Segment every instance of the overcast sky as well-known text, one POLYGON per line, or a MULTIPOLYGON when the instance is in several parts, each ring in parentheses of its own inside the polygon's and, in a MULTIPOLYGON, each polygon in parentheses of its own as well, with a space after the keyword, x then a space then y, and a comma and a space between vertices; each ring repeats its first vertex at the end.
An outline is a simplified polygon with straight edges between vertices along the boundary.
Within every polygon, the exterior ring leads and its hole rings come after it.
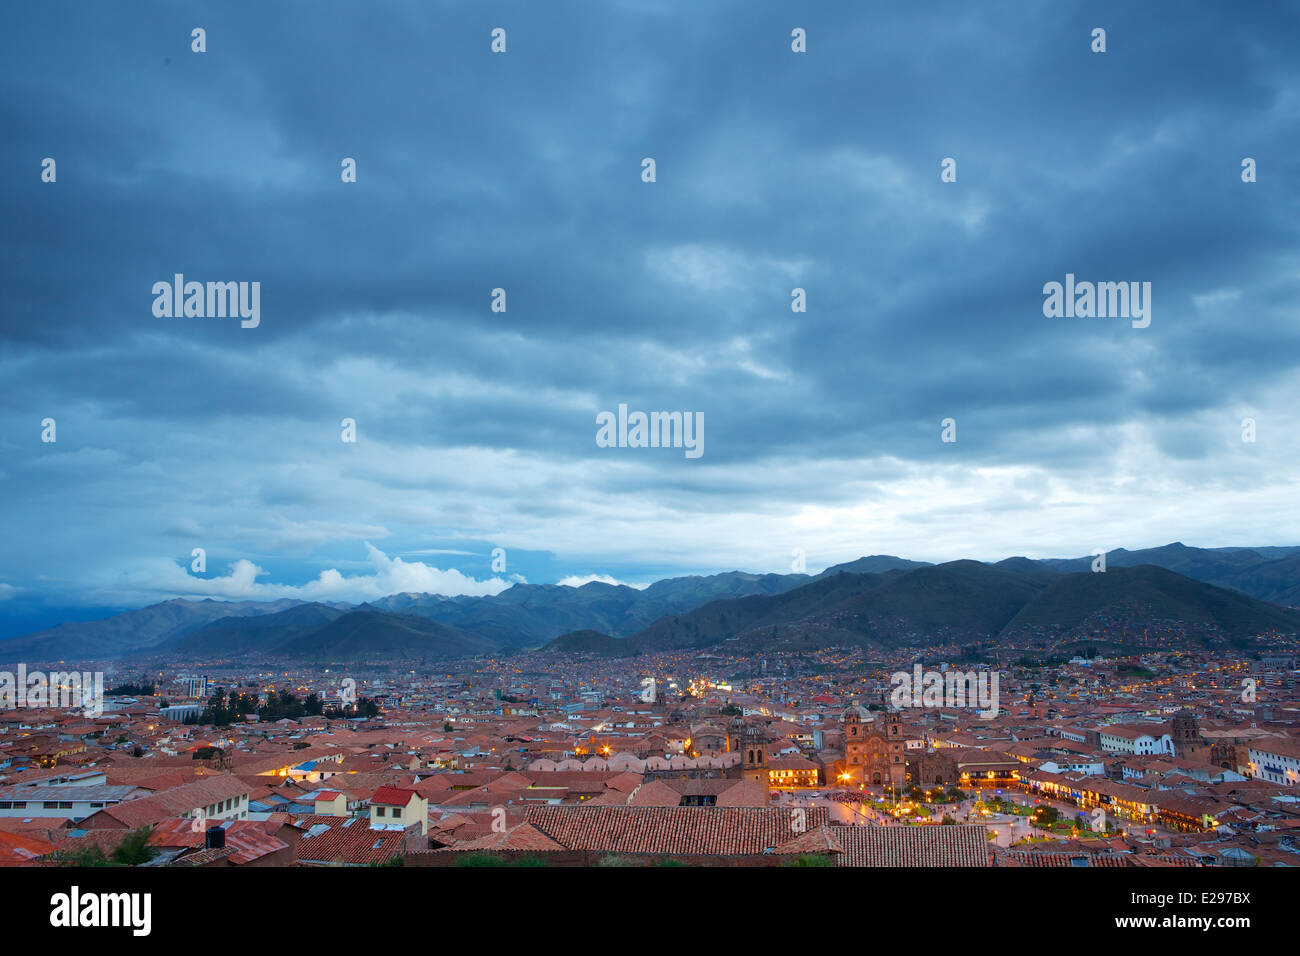
POLYGON ((187 596, 365 599, 398 590, 492 593, 519 579, 541 584, 598 575, 639 585, 670 574, 788 570, 798 548, 811 571, 868 553, 927 559, 1078 556, 1096 548, 1300 544, 1300 308, 1300 22, 1292 4, 1090 3, 438 2, 366 3, 50 3, 5 9, 0 28, 0 382, 0 602, 10 633, 40 618, 187 596), (1151 282, 1151 320, 1045 317, 1043 286, 1070 273, 1081 280, 1151 282), (704 451, 597 446, 596 415, 619 407, 703 414, 704 451), (154 316, 154 282, 260 281, 260 321, 154 316), (206 29, 206 53, 191 52, 193 27, 206 29), (1091 52, 1093 27, 1106 29, 1106 53, 1091 52), (806 29, 807 53, 791 51, 793 28, 806 29), (194 547, 206 549, 206 572, 189 570, 194 547), (506 53, 490 50, 494 27, 506 29, 506 53), (807 312, 791 311, 793 288, 806 289, 807 312), (1242 182, 1243 158, 1256 160, 1258 182, 1242 182), (343 158, 356 159, 356 183, 341 181, 343 158), (343 418, 356 420, 356 443, 341 441, 343 418), (41 182, 44 157, 56 160, 56 182, 41 182), (941 441, 942 419, 956 420, 956 442, 941 441), (956 182, 941 181, 943 159, 956 159, 956 182), (491 549, 505 549, 506 571, 492 571, 491 549), (1256 420, 1256 442, 1241 440, 1244 417, 1256 420), (494 288, 506 289, 506 312, 491 310, 494 288), (56 442, 41 441, 44 418, 56 420, 56 442))

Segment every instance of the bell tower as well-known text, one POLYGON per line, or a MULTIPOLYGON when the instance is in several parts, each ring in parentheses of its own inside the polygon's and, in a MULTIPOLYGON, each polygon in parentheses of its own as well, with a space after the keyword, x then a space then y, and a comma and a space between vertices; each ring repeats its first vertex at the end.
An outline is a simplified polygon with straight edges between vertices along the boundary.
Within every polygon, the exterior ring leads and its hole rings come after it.
POLYGON ((756 724, 751 724, 744 727, 741 735, 742 765, 742 775, 744 779, 760 783, 766 787, 770 785, 770 779, 767 761, 766 749, 768 737, 764 729, 756 724))
POLYGON ((1183 709, 1172 716, 1172 740, 1175 756, 1188 756, 1194 753, 1204 745, 1199 729, 1198 718, 1195 712, 1189 709, 1183 709))
POLYGON ((844 761, 844 771, 847 775, 846 782, 852 785, 867 782, 867 778, 863 775, 865 750, 865 743, 869 727, 867 720, 870 714, 855 701, 842 714, 845 756, 844 761))

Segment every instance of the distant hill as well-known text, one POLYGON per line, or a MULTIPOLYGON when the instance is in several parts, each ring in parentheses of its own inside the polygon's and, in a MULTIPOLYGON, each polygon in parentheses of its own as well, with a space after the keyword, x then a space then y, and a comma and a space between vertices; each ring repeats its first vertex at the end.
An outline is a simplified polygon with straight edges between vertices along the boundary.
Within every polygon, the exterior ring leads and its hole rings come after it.
MULTIPOLYGON (((711 602, 686 614, 668 616, 615 645, 599 645, 602 653, 620 649, 625 653, 706 647, 733 640, 753 648, 813 647, 840 644, 888 645, 908 641, 919 643, 938 638, 946 640, 977 640, 992 637, 1055 576, 1049 572, 1019 573, 1001 571, 971 560, 947 564, 873 574, 837 573, 780 594, 711 602)), ((548 649, 577 646, 551 644, 548 649)))
POLYGON ((656 582, 640 592, 645 600, 663 603, 668 614, 694 608, 709 600, 764 594, 770 595, 785 592, 813 579, 808 575, 799 573, 781 574, 756 574, 734 571, 706 576, 693 576, 670 578, 656 582))
MULTIPOLYGON (((439 622, 452 630, 440 632, 449 644, 485 651, 510 651, 539 645, 560 634, 575 630, 594 629, 621 635, 641 630, 666 614, 684 612, 715 598, 778 593, 812 579, 806 574, 755 574, 737 571, 705 576, 689 576, 662 580, 644 589, 593 582, 578 588, 556 585, 516 585, 495 596, 479 597, 399 593, 372 602, 369 609, 439 622)), ((341 616, 350 606, 286 600, 263 602, 194 601, 177 599, 92 622, 67 624, 45 631, 0 642, 0 659, 51 660, 67 657, 109 659, 160 651, 188 654, 219 654, 277 646, 288 650, 301 647, 288 638, 341 616), (244 619, 264 615, 275 618, 260 627, 244 619), (295 607, 304 609, 284 616, 276 616, 295 607)))
POLYGON ((976 641, 994 636, 1057 575, 1047 572, 1011 572, 974 561, 964 560, 913 570, 882 582, 880 586, 818 613, 820 618, 879 643, 921 642, 927 635, 949 641, 976 641))
POLYGON ((108 659, 139 651, 154 649, 221 618, 272 614, 302 603, 294 600, 264 602, 173 599, 133 611, 127 611, 99 621, 61 624, 51 629, 0 642, 0 660, 46 661, 67 658, 108 659))
POLYGON ((1001 634, 1007 639, 1041 630, 1067 638, 1090 624, 1131 620, 1138 626, 1172 623, 1216 627, 1229 637, 1238 639, 1270 630, 1300 634, 1300 612, 1285 609, 1230 590, 1209 585, 1159 567, 1149 566, 1108 568, 1105 573, 1078 573, 1065 575, 1047 586, 1018 612, 1001 634))
MULTIPOLYGON (((1106 552, 1106 568, 1152 565, 1207 583, 1219 583, 1252 567, 1285 555, 1271 554, 1267 556, 1261 554, 1261 550, 1273 552, 1284 551, 1289 549, 1205 549, 1186 546, 1179 541, 1161 547, 1134 551, 1121 548, 1106 552)), ((1047 568, 1065 573, 1090 571, 1094 558, 1090 556, 1068 559, 1046 559, 1037 563, 1047 568)), ((1298 548, 1289 550, 1293 554, 1300 553, 1298 548)))
POLYGON ((584 629, 622 636, 643 629, 664 615, 685 612, 714 599, 783 592, 812 579, 806 574, 753 574, 742 572, 727 572, 715 575, 668 578, 641 589, 592 581, 580 587, 518 584, 492 597, 448 598, 432 595, 396 595, 373 602, 374 606, 386 610, 427 617, 492 638, 503 647, 514 649, 539 645, 561 634, 584 629))
MULTIPOLYGON (((1179 541, 1161 547, 1131 551, 1121 548, 1106 552, 1106 568, 1136 567, 1143 565, 1156 566, 1202 582, 1239 591, 1257 599, 1292 607, 1300 606, 1300 547, 1215 548, 1207 549, 1186 546, 1179 541)), ((1062 573, 1086 572, 1091 570, 1094 556, 1073 558, 1033 560, 1021 557, 1007 559, 994 565, 1011 570, 1050 570, 1062 573)))
POLYGON ((1049 567, 1048 563, 1037 561, 1024 557, 1011 557, 995 563, 993 567, 1003 570, 1021 573, 1030 572, 1055 571, 1056 569, 1049 567))
POLYGON ((846 573, 815 580, 781 595, 760 595, 711 602, 685 614, 667 616, 627 638, 629 649, 652 651, 711 646, 759 629, 783 626, 827 606, 833 605, 855 594, 874 588, 882 579, 880 575, 846 573))
POLYGON ((1217 629, 1225 637, 1238 639, 1272 630, 1300 634, 1300 614, 1152 566, 1070 574, 1012 564, 1025 570, 1007 570, 971 560, 863 576, 849 572, 822 578, 782 594, 711 602, 687 614, 666 616, 644 630, 621 639, 598 633, 566 635, 546 648, 561 652, 627 656, 639 652, 702 648, 733 642, 748 650, 791 650, 848 644, 883 647, 959 643, 1032 637, 1065 640, 1106 622, 1121 622, 1134 628, 1178 624, 1217 629))
POLYGON ((873 555, 829 567, 822 572, 818 577, 842 573, 880 573, 892 570, 909 570, 922 567, 931 566, 931 562, 919 562, 888 555, 873 555))
POLYGON ((1300 607, 1300 553, 1251 565, 1218 578, 1214 583, 1237 590, 1262 600, 1289 607, 1300 607))
POLYGON ((265 651, 272 647, 282 646, 292 637, 313 631, 344 615, 345 611, 320 603, 299 604, 280 612, 260 615, 222 618, 165 645, 163 649, 185 655, 225 657, 243 653, 265 651))
POLYGON ((165 648, 183 656, 218 658, 235 656, 277 658, 324 663, 368 660, 466 657, 496 651, 500 646, 491 639, 442 624, 429 618, 385 612, 367 604, 346 612, 321 604, 307 604, 276 614, 253 618, 224 618, 165 648))
POLYGON ((546 649, 568 655, 624 656, 628 649, 627 640, 618 638, 593 630, 583 630, 562 634, 546 645, 546 649))
POLYGON ((817 575, 731 572, 663 579, 643 589, 595 582, 580 587, 518 584, 494 596, 453 596, 400 592, 359 607, 336 603, 172 600, 90 622, 66 624, 0 642, 0 661, 100 660, 163 653, 221 656, 267 649, 311 657, 347 654, 345 634, 365 653, 504 653, 537 647, 564 636, 563 646, 607 647, 594 634, 619 642, 607 648, 614 652, 701 647, 734 640, 742 647, 813 647, 826 645, 967 642, 994 636, 1018 619, 1017 629, 1050 628, 1056 632, 1079 626, 1074 612, 1105 617, 1108 606, 1128 615, 1206 614, 1227 631, 1283 629, 1290 616, 1276 618, 1253 604, 1231 604, 1148 575, 1129 578, 1119 572, 1147 566, 1276 605, 1300 606, 1300 547, 1195 548, 1176 542, 1158 548, 1108 551, 1106 575, 1087 575, 1087 585, 1063 580, 1091 570, 1093 557, 1036 560, 1019 556, 992 563, 957 561, 938 565, 876 554, 829 567, 817 575), (1133 587, 1127 596, 1103 589, 1133 587))
POLYGON ((368 660, 465 657, 494 652, 499 646, 494 640, 421 617, 388 613, 363 605, 361 609, 347 613, 313 631, 297 633, 287 638, 277 652, 287 658, 323 662, 368 660))

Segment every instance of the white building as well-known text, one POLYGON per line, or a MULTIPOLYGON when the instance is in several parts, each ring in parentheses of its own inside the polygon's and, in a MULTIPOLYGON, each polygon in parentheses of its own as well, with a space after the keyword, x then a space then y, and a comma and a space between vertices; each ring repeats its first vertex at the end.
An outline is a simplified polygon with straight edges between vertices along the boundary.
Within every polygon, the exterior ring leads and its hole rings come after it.
POLYGON ((164 718, 180 722, 190 718, 199 719, 204 709, 204 704, 178 704, 162 708, 160 712, 164 718))
POLYGON ((1102 750, 1115 753, 1128 753, 1142 755, 1174 753, 1172 735, 1165 731, 1165 724, 1133 724, 1111 726, 1099 730, 1100 746, 1102 750))
POLYGON ((1059 755, 1045 761, 1039 768, 1047 773, 1060 774, 1068 772, 1091 776, 1105 776, 1105 765, 1103 760, 1095 757, 1080 755, 1059 755))
POLYGON ((1293 740, 1280 738, 1273 740, 1262 739, 1249 746, 1249 768, 1254 778, 1285 786, 1294 787, 1300 782, 1300 744, 1293 740))
POLYGON ((140 788, 132 786, 84 785, 42 786, 38 785, 19 785, 0 788, 0 817, 43 818, 55 818, 79 821, 107 807, 119 804, 142 792, 140 788))

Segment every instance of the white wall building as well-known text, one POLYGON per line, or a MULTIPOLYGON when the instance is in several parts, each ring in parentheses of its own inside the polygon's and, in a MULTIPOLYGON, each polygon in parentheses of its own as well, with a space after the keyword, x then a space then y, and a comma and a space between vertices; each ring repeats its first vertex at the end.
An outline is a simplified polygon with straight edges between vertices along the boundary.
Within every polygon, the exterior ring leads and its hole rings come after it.
POLYGON ((1255 778, 1284 786, 1295 787, 1300 783, 1300 744, 1293 740, 1278 739, 1272 741, 1260 740, 1249 747, 1250 771, 1255 778))
POLYGON ((1165 731, 1164 725, 1154 724, 1135 724, 1133 725, 1116 725, 1099 730, 1100 746, 1102 750, 1115 753, 1128 753, 1142 755, 1174 753, 1172 735, 1165 731))
POLYGON ((142 791, 135 786, 77 785, 52 786, 20 785, 0 788, 0 817, 43 818, 69 819, 79 821, 104 808, 125 802, 142 791))

